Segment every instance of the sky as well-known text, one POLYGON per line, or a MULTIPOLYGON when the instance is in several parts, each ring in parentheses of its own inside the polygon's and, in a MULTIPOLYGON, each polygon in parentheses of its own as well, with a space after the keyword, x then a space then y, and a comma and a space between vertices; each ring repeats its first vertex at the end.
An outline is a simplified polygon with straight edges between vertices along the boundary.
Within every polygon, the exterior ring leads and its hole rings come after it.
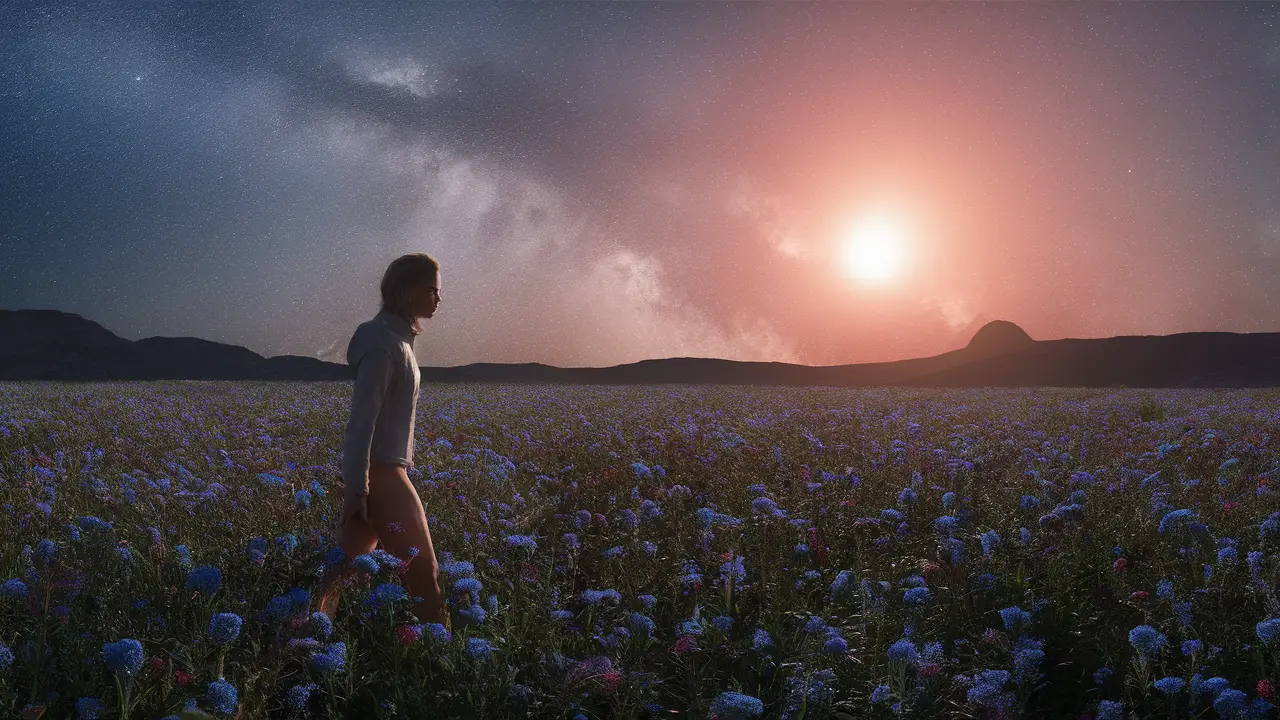
POLYGON ((304 355, 343 363, 351 332, 378 312, 380 274, 403 252, 428 252, 441 263, 441 305, 414 346, 421 366, 522 362, 597 367, 664 357, 707 357, 828 365, 922 357, 960 348, 988 320, 1012 320, 1038 340, 1203 331, 1276 332, 1280 324, 1280 3, 568 3, 70 4, 8 6, 0 31, 0 309, 55 309, 79 314, 126 338, 189 336, 244 346, 265 356, 304 355))

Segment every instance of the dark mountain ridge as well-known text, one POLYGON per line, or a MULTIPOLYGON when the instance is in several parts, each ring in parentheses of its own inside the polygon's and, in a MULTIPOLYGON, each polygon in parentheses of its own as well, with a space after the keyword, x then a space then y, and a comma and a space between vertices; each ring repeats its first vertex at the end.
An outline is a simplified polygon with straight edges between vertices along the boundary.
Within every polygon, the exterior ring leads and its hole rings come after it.
MULTIPOLYGON (((934 356, 889 362, 820 366, 686 357, 648 360, 601 368, 563 368, 537 363, 502 364, 478 363, 452 367, 421 367, 422 382, 566 383, 571 384, 641 384, 656 383, 843 386, 893 385, 927 387, 1035 386, 1086 387, 1280 387, 1280 333, 1193 332, 1169 335, 1035 341, 1013 322, 993 321, 980 328, 966 347, 934 356)), ((76 314, 52 310, 0 310, 0 380, 108 381, 182 379, 205 380, 350 380, 351 372, 347 365, 296 356, 264 357, 245 348, 189 337, 150 337, 131 342, 76 314)))

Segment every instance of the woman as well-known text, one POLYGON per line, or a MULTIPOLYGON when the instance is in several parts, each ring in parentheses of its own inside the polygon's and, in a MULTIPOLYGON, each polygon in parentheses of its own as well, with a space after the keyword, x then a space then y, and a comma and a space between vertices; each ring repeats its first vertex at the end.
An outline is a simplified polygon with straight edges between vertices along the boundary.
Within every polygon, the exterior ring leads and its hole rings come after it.
POLYGON ((413 466, 414 422, 420 375, 413 349, 414 338, 424 330, 417 319, 432 317, 440 301, 440 274, 438 262, 425 253, 411 253, 395 259, 386 270, 381 281, 382 306, 374 318, 358 326, 347 348, 347 362, 356 375, 350 416, 345 433, 341 471, 344 494, 338 541, 349 562, 325 576, 320 589, 320 611, 334 618, 344 580, 351 575, 350 559, 373 550, 380 540, 385 550, 409 564, 403 580, 410 595, 421 598, 415 613, 422 622, 448 623, 437 575, 437 561, 421 501, 405 470, 413 466))

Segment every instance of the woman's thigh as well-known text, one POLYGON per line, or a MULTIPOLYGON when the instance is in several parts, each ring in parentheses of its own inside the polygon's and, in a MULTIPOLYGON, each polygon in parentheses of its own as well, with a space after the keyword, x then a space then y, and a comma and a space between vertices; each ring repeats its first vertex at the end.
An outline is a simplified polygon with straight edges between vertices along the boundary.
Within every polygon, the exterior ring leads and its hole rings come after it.
POLYGON ((420 553, 431 549, 430 540, 424 510, 419 496, 403 466, 377 464, 371 465, 368 507, 370 520, 387 552, 406 558, 410 547, 416 547, 420 553))

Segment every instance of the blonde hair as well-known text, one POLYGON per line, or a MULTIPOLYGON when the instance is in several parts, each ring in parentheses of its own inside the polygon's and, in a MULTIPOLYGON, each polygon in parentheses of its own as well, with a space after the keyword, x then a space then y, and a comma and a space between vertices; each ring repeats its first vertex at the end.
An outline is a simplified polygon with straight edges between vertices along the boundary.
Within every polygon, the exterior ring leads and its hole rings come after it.
MULTIPOLYGON (((419 252, 402 255, 391 262, 384 273, 380 285, 380 290, 382 299, 381 310, 407 316, 403 311, 404 302, 410 290, 420 282, 432 282, 439 269, 439 264, 430 254, 419 252)), ((415 317, 412 321, 415 332, 421 333, 423 329, 415 317)))

